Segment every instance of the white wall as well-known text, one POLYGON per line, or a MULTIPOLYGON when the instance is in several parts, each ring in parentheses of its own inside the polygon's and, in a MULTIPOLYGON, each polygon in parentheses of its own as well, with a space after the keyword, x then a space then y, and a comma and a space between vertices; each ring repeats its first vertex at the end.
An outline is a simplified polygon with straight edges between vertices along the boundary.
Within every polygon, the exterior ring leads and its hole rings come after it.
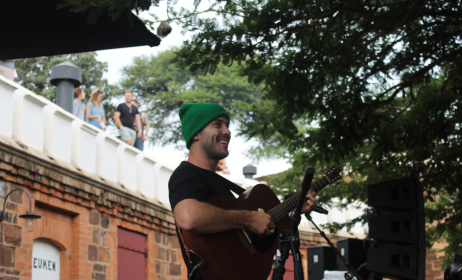
MULTIPOLYGON (((44 155, 58 162, 96 176, 104 180, 121 185, 128 192, 140 194, 148 200, 159 202, 169 209, 168 188, 168 181, 173 171, 171 167, 163 163, 161 159, 151 157, 81 120, 77 118, 57 105, 9 80, 0 75, 0 103, 3 107, 0 111, 0 135, 9 138, 34 151, 44 155)), ((254 180, 235 178, 227 176, 228 179, 240 185, 247 186, 257 184, 254 180)))

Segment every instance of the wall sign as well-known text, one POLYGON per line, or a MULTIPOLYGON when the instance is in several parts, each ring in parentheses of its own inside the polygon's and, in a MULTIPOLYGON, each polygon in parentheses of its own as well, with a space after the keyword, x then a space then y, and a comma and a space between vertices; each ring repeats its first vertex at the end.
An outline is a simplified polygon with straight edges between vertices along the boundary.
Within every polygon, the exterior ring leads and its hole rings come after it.
POLYGON ((45 279, 50 280, 60 280, 60 252, 58 248, 52 244, 48 242, 41 240, 34 240, 33 244, 32 265, 32 280, 41 280, 45 279))

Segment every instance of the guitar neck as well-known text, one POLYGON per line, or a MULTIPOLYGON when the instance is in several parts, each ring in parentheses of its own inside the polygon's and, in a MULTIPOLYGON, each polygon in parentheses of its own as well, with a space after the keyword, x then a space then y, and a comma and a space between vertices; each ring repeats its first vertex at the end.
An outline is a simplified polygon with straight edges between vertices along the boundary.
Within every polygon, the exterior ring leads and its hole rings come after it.
MULTIPOLYGON (((271 215, 275 223, 279 222, 281 220, 286 217, 292 211, 297 207, 300 198, 301 192, 300 190, 299 192, 287 199, 285 201, 268 211, 266 212, 271 215)), ((318 192, 330 183, 327 177, 324 177, 312 183, 310 189, 316 192, 318 192)))

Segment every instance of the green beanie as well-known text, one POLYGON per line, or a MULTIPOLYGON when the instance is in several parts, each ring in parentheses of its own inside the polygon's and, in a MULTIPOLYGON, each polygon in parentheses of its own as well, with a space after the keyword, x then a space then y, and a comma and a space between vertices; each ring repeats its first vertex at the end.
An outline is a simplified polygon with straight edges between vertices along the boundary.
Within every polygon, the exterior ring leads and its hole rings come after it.
POLYGON ((225 117, 229 120, 229 116, 225 109, 221 106, 216 104, 210 103, 185 103, 180 107, 179 114, 180 118, 182 127, 182 133, 183 137, 186 142, 186 146, 189 150, 193 138, 196 133, 200 131, 212 121, 217 118, 221 116, 225 117))

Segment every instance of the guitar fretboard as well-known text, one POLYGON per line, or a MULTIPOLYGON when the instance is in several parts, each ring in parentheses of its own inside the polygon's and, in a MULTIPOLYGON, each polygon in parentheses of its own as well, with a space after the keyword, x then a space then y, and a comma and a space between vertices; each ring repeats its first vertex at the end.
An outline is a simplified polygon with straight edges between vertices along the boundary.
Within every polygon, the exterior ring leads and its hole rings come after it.
MULTIPOLYGON (((292 211, 297 207, 300 198, 301 192, 300 190, 299 192, 287 199, 283 202, 270 210, 266 212, 272 216, 273 220, 277 223, 288 215, 292 211)), ((325 177, 324 177, 312 183, 310 189, 316 192, 321 190, 331 182, 325 177)))
MULTIPOLYGON (((288 216, 288 214, 296 208, 300 199, 301 193, 301 189, 299 192, 287 199, 283 202, 266 212, 268 214, 272 217, 275 223, 277 223, 283 219, 288 216)), ((320 179, 311 183, 310 189, 316 192, 318 192, 328 185, 335 182, 341 178, 337 171, 336 171, 335 167, 331 167, 331 169, 320 179)), ((242 228, 242 230, 248 239, 249 243, 252 243, 250 236, 253 234, 248 228, 242 228)))

